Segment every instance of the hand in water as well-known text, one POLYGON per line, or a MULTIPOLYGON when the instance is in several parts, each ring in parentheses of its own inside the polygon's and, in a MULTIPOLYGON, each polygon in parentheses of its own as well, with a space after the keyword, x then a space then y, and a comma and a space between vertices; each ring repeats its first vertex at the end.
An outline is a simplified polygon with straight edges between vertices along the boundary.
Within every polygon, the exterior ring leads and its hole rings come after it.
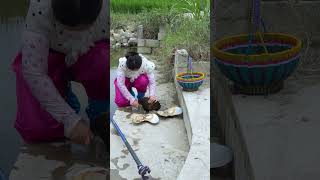
POLYGON ((70 137, 71 141, 78 144, 89 145, 94 136, 89 127, 84 121, 85 120, 80 120, 74 128, 71 133, 71 135, 70 137))
POLYGON ((152 103, 157 102, 157 100, 156 96, 150 96, 148 102, 148 103, 152 103))

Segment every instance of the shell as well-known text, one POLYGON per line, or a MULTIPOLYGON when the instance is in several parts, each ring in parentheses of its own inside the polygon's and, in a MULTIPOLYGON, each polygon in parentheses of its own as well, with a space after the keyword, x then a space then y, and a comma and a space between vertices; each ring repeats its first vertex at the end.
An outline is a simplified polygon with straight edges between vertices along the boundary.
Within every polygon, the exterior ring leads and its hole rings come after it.
POLYGON ((133 123, 138 124, 144 122, 149 122, 153 124, 155 124, 159 123, 159 117, 155 114, 139 114, 135 113, 130 116, 132 117, 130 117, 133 123))
POLYGON ((157 114, 160 116, 165 117, 169 117, 176 116, 182 114, 182 109, 179 107, 172 107, 168 109, 163 111, 157 111, 157 114))

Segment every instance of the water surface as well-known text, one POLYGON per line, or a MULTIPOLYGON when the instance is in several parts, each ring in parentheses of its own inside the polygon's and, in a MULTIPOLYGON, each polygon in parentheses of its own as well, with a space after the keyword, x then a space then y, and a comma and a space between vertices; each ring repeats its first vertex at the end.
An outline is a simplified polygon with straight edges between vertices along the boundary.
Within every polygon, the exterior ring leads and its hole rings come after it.
POLYGON ((15 20, 13 19, 6 22, 0 22, 0 75, 0 83, 1 81, 0 90, 1 94, 0 109, 0 119, 1 123, 0 128, 0 141, 1 145, 0 152, 0 167, 7 176, 14 163, 19 152, 20 141, 20 137, 13 127, 14 125, 16 110, 15 80, 15 76, 11 69, 11 64, 13 60, 19 49, 20 43, 20 34, 23 21, 20 19, 15 20))

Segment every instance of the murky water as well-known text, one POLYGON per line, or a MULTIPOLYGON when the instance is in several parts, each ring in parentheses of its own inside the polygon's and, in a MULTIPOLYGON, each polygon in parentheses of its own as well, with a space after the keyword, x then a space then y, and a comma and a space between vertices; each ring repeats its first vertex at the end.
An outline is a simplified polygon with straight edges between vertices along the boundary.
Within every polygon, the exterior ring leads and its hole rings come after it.
POLYGON ((0 22, 0 80, 1 83, 0 88, 1 95, 0 108, 1 109, 0 114, 1 125, 0 126, 0 142, 1 146, 0 151, 0 167, 6 175, 8 175, 16 159, 16 157, 19 151, 20 142, 20 138, 18 134, 13 127, 14 125, 16 109, 15 81, 15 76, 11 69, 11 64, 16 54, 19 49, 20 41, 20 33, 23 22, 23 20, 19 19, 12 19, 5 23, 0 22))
POLYGON ((114 84, 114 80, 116 77, 116 69, 114 68, 113 67, 110 71, 110 118, 112 118, 114 113, 115 113, 116 107, 117 109, 115 102, 114 104, 115 91, 114 84))
MULTIPOLYGON (((20 43, 21 32, 21 28, 23 25, 23 20, 20 18, 16 20, 12 19, 5 23, 0 23, 0 58, 1 62, 0 67, 0 81, 1 83, 0 88, 1 96, 0 107, 2 111, 0 111, 0 117, 1 121, 0 130, 0 142, 2 146, 0 150, 0 169, 3 170, 6 175, 9 175, 10 171, 13 167, 14 163, 19 152, 20 142, 20 138, 18 134, 14 128, 14 125, 16 110, 15 77, 14 73, 11 70, 11 64, 15 56, 19 49, 20 43)), ((110 96, 111 100, 110 104, 111 118, 114 113, 116 109, 113 99, 114 99, 114 88, 113 81, 115 78, 115 73, 116 69, 111 69, 110 74, 110 96)), ((75 83, 73 84, 75 93, 79 98, 80 102, 82 105, 82 109, 87 105, 87 99, 85 93, 81 85, 75 83)), ((81 112, 82 116, 86 113, 81 112)))

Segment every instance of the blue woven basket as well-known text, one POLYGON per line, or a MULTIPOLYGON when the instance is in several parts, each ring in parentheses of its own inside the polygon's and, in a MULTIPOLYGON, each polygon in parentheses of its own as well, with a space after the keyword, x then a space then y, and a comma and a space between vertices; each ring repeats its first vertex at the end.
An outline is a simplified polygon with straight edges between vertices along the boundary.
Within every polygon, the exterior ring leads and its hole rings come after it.
POLYGON ((178 73, 176 77, 179 84, 183 89, 185 91, 197 91, 202 84, 203 84, 204 78, 205 77, 204 73, 198 72, 193 72, 192 74, 190 73, 178 73))

